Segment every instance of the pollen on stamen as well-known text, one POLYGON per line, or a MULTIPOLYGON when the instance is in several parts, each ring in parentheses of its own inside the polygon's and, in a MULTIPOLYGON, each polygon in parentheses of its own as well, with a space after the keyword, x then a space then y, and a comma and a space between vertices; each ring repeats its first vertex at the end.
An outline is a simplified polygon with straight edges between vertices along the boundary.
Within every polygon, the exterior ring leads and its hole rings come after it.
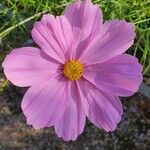
POLYGON ((66 78, 70 80, 78 80, 82 77, 83 73, 83 64, 82 64, 77 60, 69 60, 69 61, 65 63, 63 69, 63 73, 66 78))

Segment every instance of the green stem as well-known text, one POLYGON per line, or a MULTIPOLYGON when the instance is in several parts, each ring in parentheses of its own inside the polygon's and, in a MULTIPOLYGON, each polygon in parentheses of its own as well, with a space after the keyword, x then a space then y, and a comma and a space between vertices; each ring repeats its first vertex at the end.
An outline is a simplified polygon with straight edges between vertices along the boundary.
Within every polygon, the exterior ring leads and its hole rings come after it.
POLYGON ((4 88, 8 85, 9 81, 6 79, 2 84, 1 86, 0 84, 0 92, 2 92, 4 88))
POLYGON ((8 34, 13 30, 18 27, 26 23, 27 22, 28 22, 33 19, 40 16, 41 15, 47 12, 48 11, 44 11, 39 13, 38 13, 22 21, 15 25, 8 28, 2 32, 0 34, 0 38, 3 38, 4 37, 8 34))
POLYGON ((141 20, 133 23, 136 24, 137 24, 145 22, 150 20, 150 18, 143 20, 141 20))

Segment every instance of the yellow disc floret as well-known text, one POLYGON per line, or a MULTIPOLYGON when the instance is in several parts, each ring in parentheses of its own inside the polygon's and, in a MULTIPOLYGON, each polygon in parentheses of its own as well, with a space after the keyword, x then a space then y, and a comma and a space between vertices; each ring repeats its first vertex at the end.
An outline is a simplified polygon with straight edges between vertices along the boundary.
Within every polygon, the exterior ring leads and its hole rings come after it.
POLYGON ((83 71, 83 66, 79 61, 75 60, 71 60, 69 61, 64 64, 63 73, 66 78, 70 80, 78 80, 82 77, 83 71))

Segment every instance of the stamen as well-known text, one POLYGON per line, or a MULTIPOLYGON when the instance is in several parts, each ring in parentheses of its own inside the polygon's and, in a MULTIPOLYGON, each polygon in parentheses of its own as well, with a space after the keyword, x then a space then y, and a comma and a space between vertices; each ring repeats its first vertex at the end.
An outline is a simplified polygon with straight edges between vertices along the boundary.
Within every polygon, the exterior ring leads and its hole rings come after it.
POLYGON ((79 61, 75 60, 71 60, 69 61, 64 64, 63 73, 67 79, 72 80, 78 80, 82 77, 83 71, 83 66, 79 61))

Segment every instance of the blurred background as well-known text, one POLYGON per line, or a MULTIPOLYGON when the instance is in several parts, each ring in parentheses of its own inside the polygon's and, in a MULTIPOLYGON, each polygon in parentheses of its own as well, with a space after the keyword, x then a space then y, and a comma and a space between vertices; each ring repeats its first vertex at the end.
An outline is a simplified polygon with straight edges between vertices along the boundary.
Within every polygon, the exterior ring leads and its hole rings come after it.
MULTIPOLYGON (((84 133, 74 142, 65 142, 57 137, 52 128, 48 128, 39 130, 35 130, 30 126, 26 125, 25 117, 23 116, 20 105, 23 96, 27 88, 19 88, 14 86, 6 80, 3 71, 2 66, 0 65, 0 150, 73 150, 142 150, 146 150, 150 149, 150 76, 150 0, 93 0, 93 2, 101 7, 105 20, 116 19, 114 18, 124 19, 135 24, 137 34, 134 45, 126 52, 137 57, 143 66, 143 72, 144 80, 138 92, 134 96, 126 98, 122 98, 122 102, 124 106, 124 114, 121 123, 119 123, 115 132, 111 133, 107 133, 97 128, 89 122, 87 121, 86 127, 84 133)), ((0 0, 0 64, 4 60, 5 57, 13 48, 27 46, 36 46, 34 42, 32 41, 30 33, 35 21, 41 18, 42 14, 50 12, 55 15, 59 15, 63 13, 64 9, 73 0, 0 0)))

